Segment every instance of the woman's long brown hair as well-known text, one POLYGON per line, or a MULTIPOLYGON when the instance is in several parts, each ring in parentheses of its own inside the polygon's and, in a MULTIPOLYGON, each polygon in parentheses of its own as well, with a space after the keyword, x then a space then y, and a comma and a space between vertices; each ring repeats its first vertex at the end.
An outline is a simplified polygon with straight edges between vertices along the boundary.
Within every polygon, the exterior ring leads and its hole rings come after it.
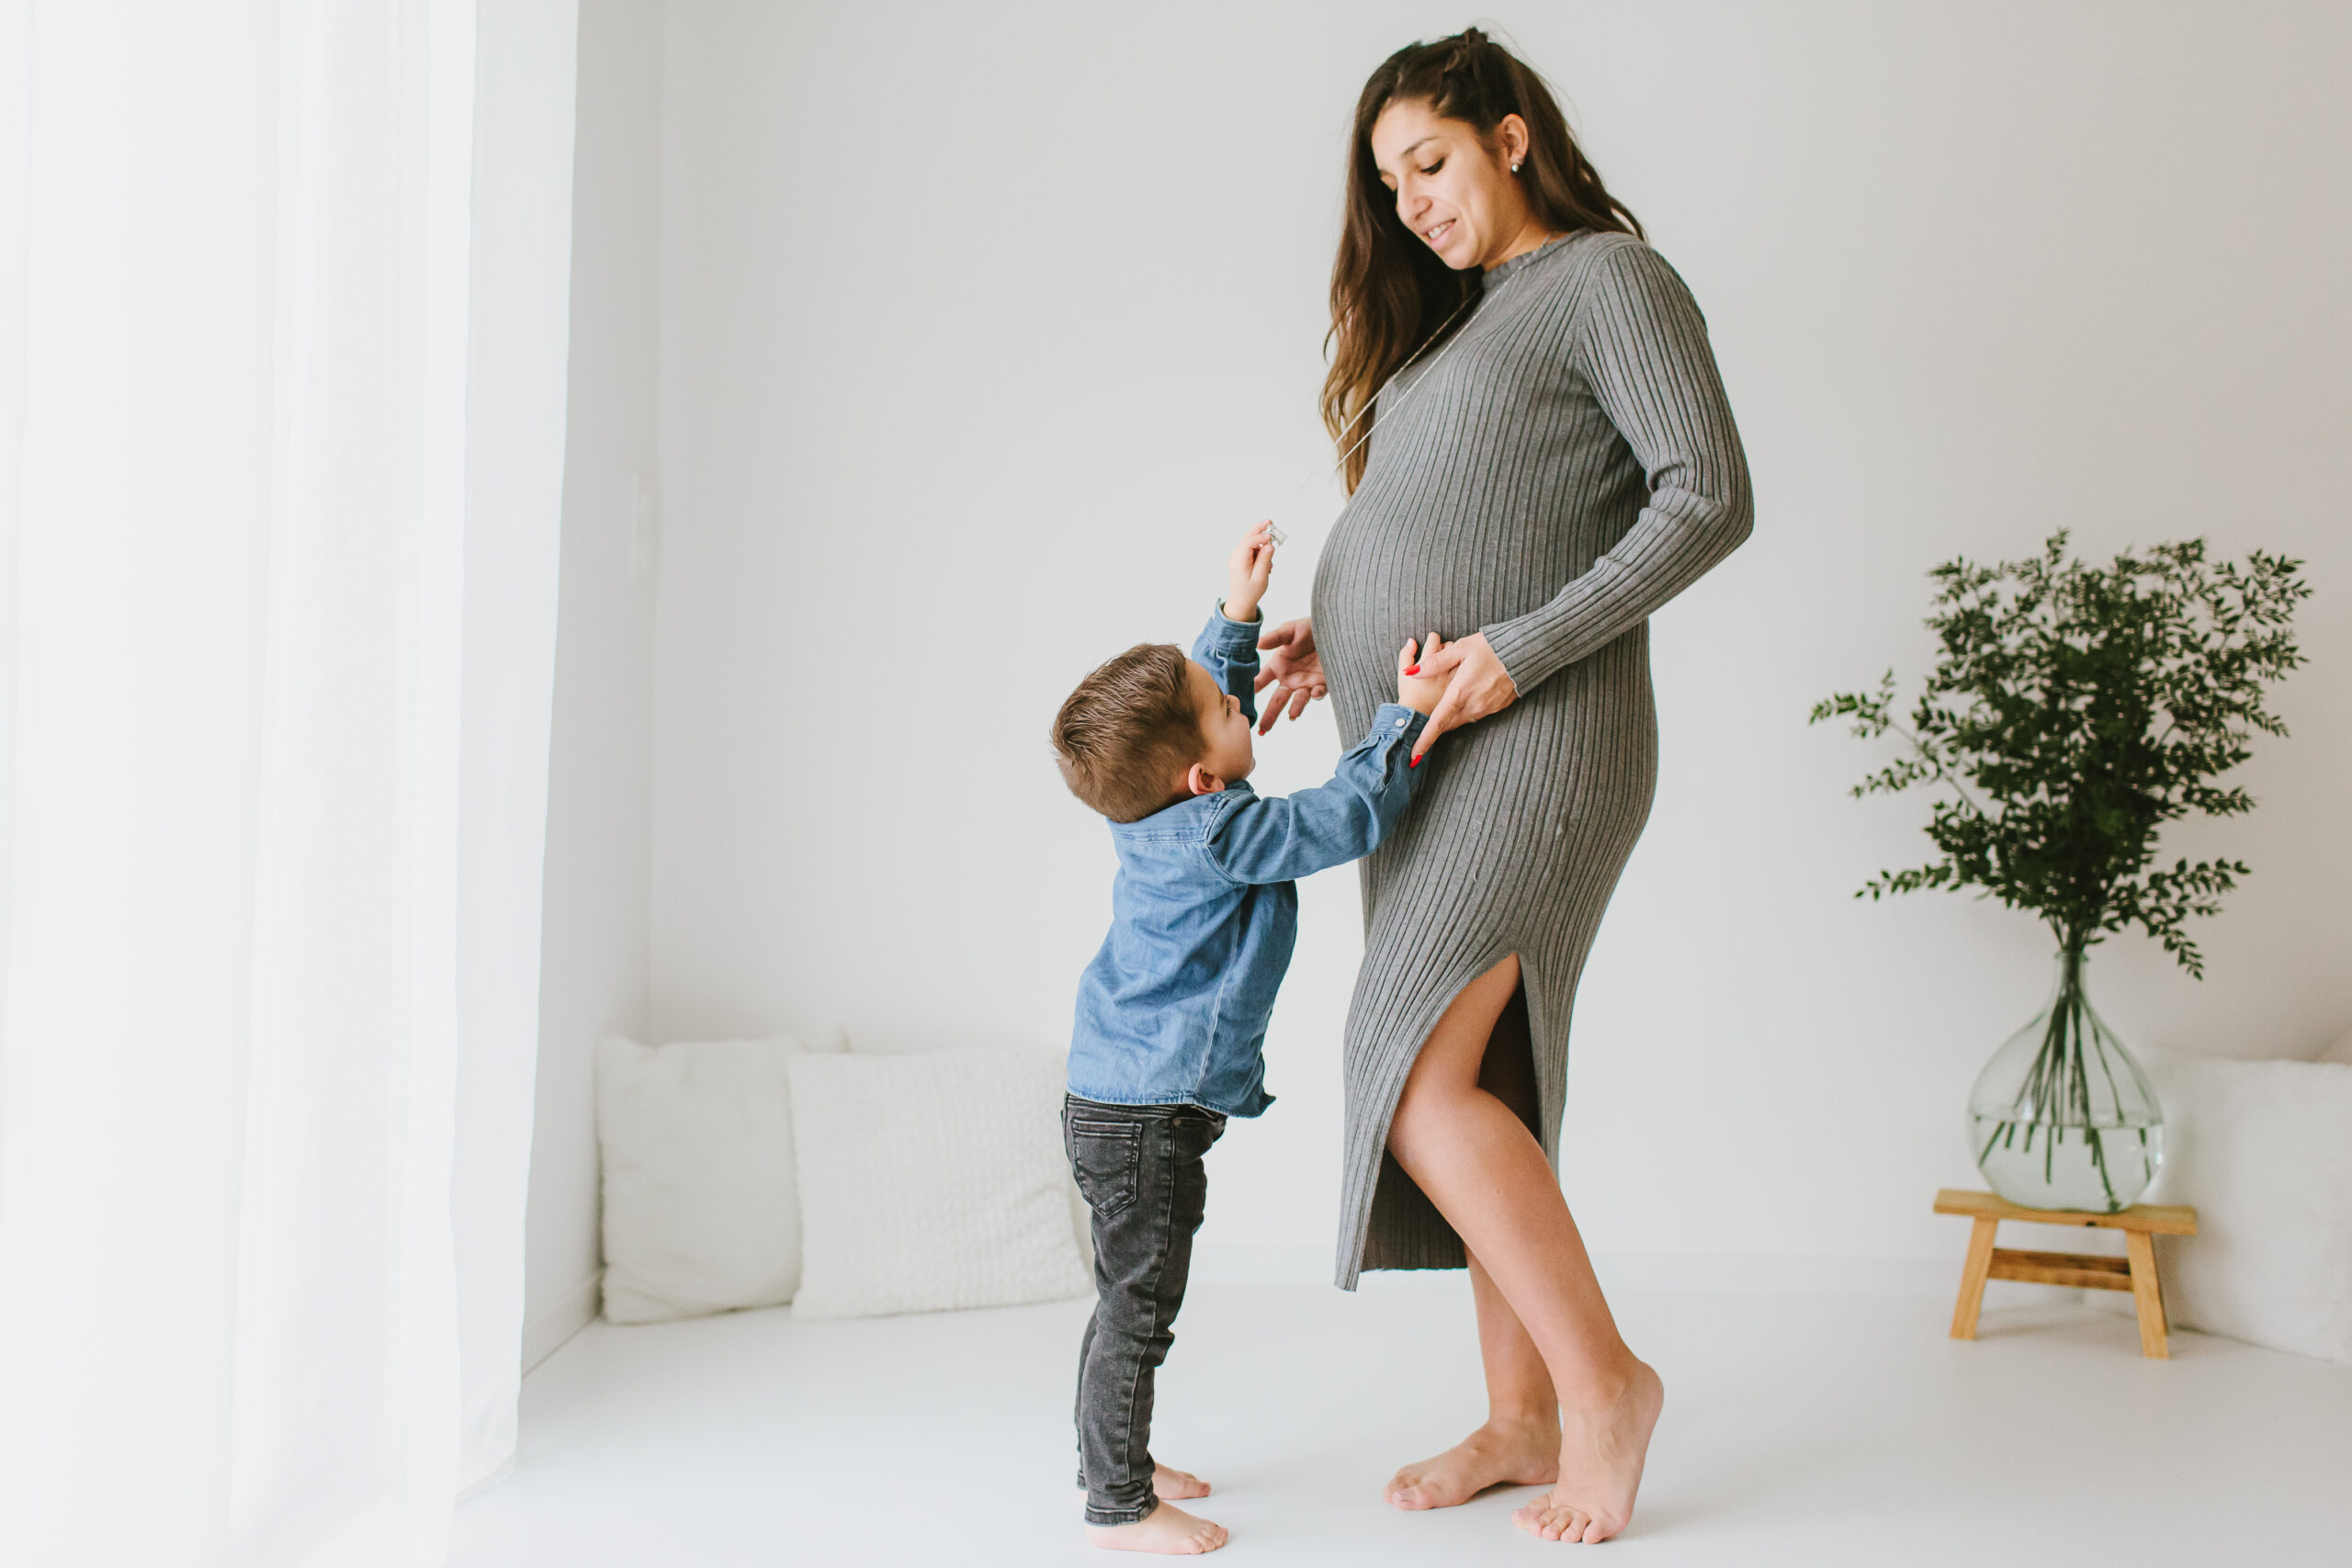
POLYGON ((1359 98, 1350 145, 1343 228, 1330 287, 1332 359, 1320 402, 1324 423, 1345 459, 1346 484, 1352 494, 1365 469, 1372 414, 1366 408, 1385 383, 1479 289, 1476 274, 1451 269, 1397 217, 1394 195, 1382 185, 1369 141, 1373 127, 1388 105, 1398 100, 1427 102, 1441 118, 1463 121, 1489 140, 1505 117, 1516 112, 1527 125, 1531 142, 1520 177, 1535 215, 1555 233, 1586 230, 1644 233, 1631 211, 1611 197, 1571 135, 1556 100, 1538 74, 1476 28, 1457 35, 1401 49, 1373 73, 1359 98))

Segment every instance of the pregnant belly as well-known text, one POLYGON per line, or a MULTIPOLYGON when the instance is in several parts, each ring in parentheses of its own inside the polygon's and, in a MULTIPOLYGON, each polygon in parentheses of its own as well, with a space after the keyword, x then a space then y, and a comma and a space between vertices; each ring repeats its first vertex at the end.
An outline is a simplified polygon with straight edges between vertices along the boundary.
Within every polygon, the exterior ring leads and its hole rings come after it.
POLYGON ((1533 518, 1416 517, 1399 506, 1353 504, 1341 515, 1318 563, 1312 610, 1317 645, 1344 712, 1362 708, 1363 716, 1393 687, 1395 656, 1405 640, 1437 635, 1451 640, 1475 634, 1481 626, 1528 613, 1554 596, 1572 573, 1546 558, 1555 553, 1533 518))

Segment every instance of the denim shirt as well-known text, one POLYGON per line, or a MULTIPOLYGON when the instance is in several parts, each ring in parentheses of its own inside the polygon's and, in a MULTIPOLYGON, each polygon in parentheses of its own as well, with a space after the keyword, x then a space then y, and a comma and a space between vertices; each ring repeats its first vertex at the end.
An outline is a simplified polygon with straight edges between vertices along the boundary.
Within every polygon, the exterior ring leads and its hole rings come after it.
MULTIPOLYGON (((1261 798, 1244 782, 1179 802, 1138 821, 1110 824, 1118 860, 1110 934, 1080 979, 1069 1069, 1069 1091, 1080 1098, 1114 1104, 1187 1104, 1251 1118, 1273 1102, 1263 1088, 1262 1046, 1268 1018, 1293 953, 1298 908, 1295 879, 1365 856, 1395 827, 1409 802, 1416 776, 1408 761, 1426 718, 1405 705, 1381 705, 1365 738, 1341 757, 1330 783, 1284 798, 1261 798)), ((1232 621, 1215 613, 1191 653, 1254 721, 1258 624, 1232 621)))

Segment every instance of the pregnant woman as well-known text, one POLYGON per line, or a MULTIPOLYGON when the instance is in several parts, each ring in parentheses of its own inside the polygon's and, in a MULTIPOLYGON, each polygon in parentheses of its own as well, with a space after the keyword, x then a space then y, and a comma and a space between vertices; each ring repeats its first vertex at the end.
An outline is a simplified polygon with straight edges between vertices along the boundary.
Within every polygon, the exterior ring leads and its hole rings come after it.
POLYGON ((1363 730, 1407 637, 1450 638, 1425 668, 1451 671, 1452 687, 1419 744, 1430 771, 1408 823, 1364 863, 1367 947, 1345 1039, 1348 1152, 1337 1273, 1344 1288, 1364 1269, 1468 1268, 1489 1398, 1488 1421, 1453 1449, 1397 1472, 1386 1496, 1404 1509, 1453 1506, 1500 1483, 1555 1487, 1514 1518, 1546 1540, 1600 1541, 1629 1523, 1663 1385, 1620 1337, 1555 1175, 1571 1002, 1605 907, 1649 810, 1657 758, 1645 618, 1741 543, 1752 518, 1746 464, 1697 307, 1577 149, 1551 95, 1532 71, 1476 30, 1397 52, 1371 77, 1358 104, 1332 299, 1336 354, 1323 400, 1352 492, 1318 565, 1310 616, 1268 633, 1266 728, 1329 690, 1345 734, 1363 730))

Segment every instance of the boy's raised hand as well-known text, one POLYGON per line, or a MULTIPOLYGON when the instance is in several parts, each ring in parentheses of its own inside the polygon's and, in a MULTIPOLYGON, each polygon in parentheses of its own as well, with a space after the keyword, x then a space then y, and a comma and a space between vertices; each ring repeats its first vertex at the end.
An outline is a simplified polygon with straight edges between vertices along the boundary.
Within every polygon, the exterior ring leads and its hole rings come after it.
POLYGON ((1224 614, 1228 619, 1246 622, 1257 619, 1259 604, 1269 583, 1275 547, 1271 521, 1262 521, 1245 534, 1228 560, 1228 592, 1224 604, 1224 614))

